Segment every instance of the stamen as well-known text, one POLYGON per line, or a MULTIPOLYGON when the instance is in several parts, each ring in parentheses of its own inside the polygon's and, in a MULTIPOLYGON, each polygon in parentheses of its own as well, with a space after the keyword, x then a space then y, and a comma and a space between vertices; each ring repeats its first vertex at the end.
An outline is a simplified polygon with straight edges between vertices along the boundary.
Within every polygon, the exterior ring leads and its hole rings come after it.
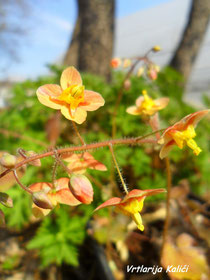
POLYGON ((174 133, 172 133, 172 137, 176 143, 179 148, 181 149, 186 145, 192 149, 195 155, 199 155, 199 154, 202 150, 198 147, 196 142, 191 138, 194 138, 196 135, 195 130, 193 126, 194 125, 189 125, 186 130, 182 131, 177 131, 174 133))
POLYGON ((199 155, 202 150, 198 147, 196 142, 192 139, 190 139, 186 141, 187 145, 191 148, 196 156, 199 155))
POLYGON ((72 85, 63 91, 59 97, 60 100, 64 101, 70 105, 72 115, 74 115, 75 112, 74 111, 78 106, 81 102, 84 102, 84 86, 80 85, 72 85))
POLYGON ((145 110, 146 111, 145 113, 148 111, 146 110, 150 110, 155 104, 152 98, 148 96, 147 91, 145 90, 143 90, 142 93, 144 97, 144 100, 141 105, 142 110, 145 110))
POLYGON ((136 213, 132 215, 132 218, 136 224, 139 230, 143 231, 144 229, 144 227, 142 223, 142 219, 140 214, 138 213, 136 213))

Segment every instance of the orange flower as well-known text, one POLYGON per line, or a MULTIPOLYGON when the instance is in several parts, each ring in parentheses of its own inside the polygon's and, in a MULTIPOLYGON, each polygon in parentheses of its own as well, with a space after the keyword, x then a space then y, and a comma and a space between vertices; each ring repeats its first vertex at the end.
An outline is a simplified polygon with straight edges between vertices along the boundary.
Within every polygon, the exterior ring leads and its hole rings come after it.
POLYGON ((196 135, 194 128, 195 128, 197 124, 205 115, 209 113, 210 110, 203 110, 188 115, 186 116, 181 120, 165 130, 158 143, 163 145, 162 146, 160 153, 160 158, 162 159, 166 157, 174 145, 176 145, 181 149, 186 145, 192 149, 195 155, 199 155, 199 154, 202 150, 198 147, 196 142, 193 139, 196 135))
POLYGON ((120 58, 113 58, 110 63, 110 66, 113 68, 118 68, 121 64, 122 62, 120 58))
POLYGON ((149 66, 147 73, 148 77, 152 80, 156 80, 158 76, 158 72, 160 71, 160 67, 157 65, 153 64, 149 66))
POLYGON ((81 77, 78 71, 73 67, 69 67, 63 71, 61 76, 60 83, 61 86, 53 84, 49 84, 39 87, 37 91, 37 96, 39 100, 42 104, 46 106, 54 109, 61 110, 61 113, 68 119, 74 121, 79 124, 83 123, 86 119, 87 113, 86 111, 93 111, 104 105, 105 101, 100 94, 89 90, 85 90, 81 77))
POLYGON ((81 174, 85 173, 86 169, 88 168, 102 171, 106 171, 107 169, 105 165, 95 159, 90 153, 86 152, 84 153, 78 154, 74 153, 69 156, 70 155, 64 155, 63 158, 68 164, 69 169, 74 173, 81 174))
POLYGON ((124 199, 118 197, 114 197, 110 199, 103 203, 94 210, 96 211, 106 207, 112 206, 116 206, 116 210, 127 216, 129 216, 133 219, 137 226, 139 230, 143 231, 144 227, 142 223, 142 219, 140 213, 143 207, 143 204, 145 197, 161 193, 167 191, 164 189, 155 189, 141 190, 135 189, 131 191, 123 198, 124 199))
MULTIPOLYGON (((52 183, 41 182, 32 184, 29 188, 34 194, 34 195, 38 194, 39 195, 35 196, 34 202, 32 206, 32 211, 35 217, 42 217, 48 215, 50 211, 54 208, 59 204, 64 204, 72 206, 76 206, 82 203, 76 199, 73 195, 69 188, 69 183, 70 179, 68 178, 61 178, 55 181, 55 189, 52 184, 52 183)), ((33 199, 33 194, 32 197, 33 199)))
POLYGON ((146 90, 143 90, 142 92, 143 96, 140 96, 136 101, 136 106, 132 106, 128 108, 127 108, 126 112, 132 115, 139 115, 150 116, 154 115, 157 111, 161 110, 167 106, 169 101, 169 98, 161 98, 154 100, 150 97, 148 95, 146 90))

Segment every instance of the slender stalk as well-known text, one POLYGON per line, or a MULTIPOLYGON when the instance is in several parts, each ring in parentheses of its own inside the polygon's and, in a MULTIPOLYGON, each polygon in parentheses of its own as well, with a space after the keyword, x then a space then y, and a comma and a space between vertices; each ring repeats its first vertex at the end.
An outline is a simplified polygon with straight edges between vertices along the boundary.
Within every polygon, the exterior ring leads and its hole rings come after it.
POLYGON ((124 87, 124 84, 127 79, 129 79, 129 78, 133 72, 135 68, 138 64, 139 62, 143 61, 147 64, 153 63, 149 60, 148 56, 151 51, 150 49, 144 56, 135 57, 136 60, 130 68, 123 80, 122 84, 118 92, 118 93, 114 109, 113 113, 112 122, 112 138, 115 138, 117 128, 116 127, 116 119, 118 108, 122 99, 124 87))
POLYGON ((17 151, 23 158, 27 158, 26 153, 25 155, 25 150, 21 148, 20 147, 17 151))
MULTIPOLYGON (((109 144, 116 145, 137 145, 147 143, 156 144, 157 142, 155 139, 151 138, 146 138, 158 132, 156 131, 140 137, 135 138, 119 139, 114 139, 96 143, 89 144, 81 146, 75 146, 66 148, 62 148, 58 149, 57 150, 58 155, 65 154, 65 153, 82 152, 86 150, 91 150, 95 149, 109 146, 109 144)), ((35 160, 40 159, 54 155, 54 150, 53 150, 32 156, 21 161, 15 165, 15 169, 17 169, 24 165, 29 163, 35 160)), ((4 177, 6 175, 12 171, 11 169, 6 169, 5 171, 0 174, 0 178, 4 177)), ((162 131, 163 129, 159 130, 162 131)))
POLYGON ((62 161, 59 156, 56 149, 55 151, 54 149, 54 153, 57 163, 60 164, 63 169, 69 174, 73 173, 72 172, 62 161))
POLYGON ((167 240, 168 235, 168 231, 170 218, 170 203, 171 191, 172 181, 170 165, 170 161, 168 157, 165 158, 166 165, 167 183, 167 192, 166 209, 166 217, 164 225, 163 234, 163 241, 161 251, 161 256, 160 260, 161 260, 163 256, 163 252, 165 244, 167 240))
POLYGON ((134 69, 136 66, 140 61, 139 59, 134 63, 133 64, 130 69, 127 73, 123 80, 122 84, 118 92, 118 93, 114 109, 113 113, 112 122, 112 138, 114 138, 116 134, 116 119, 118 108, 122 99, 123 94, 124 86, 125 81, 128 79, 134 70, 134 69))
POLYGON ((52 183, 54 190, 55 188, 55 183, 56 177, 56 173, 58 165, 58 161, 56 160, 54 163, 52 171, 52 183))
POLYGON ((33 192, 22 184, 19 179, 17 174, 16 170, 12 170, 16 181, 18 184, 22 189, 30 194, 34 193, 33 192))
POLYGON ((86 145, 85 142, 80 134, 74 121, 72 121, 72 124, 75 131, 78 137, 79 138, 82 145, 86 145))
POLYGON ((113 149, 112 144, 109 144, 109 148, 113 159, 115 165, 121 181, 123 188, 126 194, 128 194, 128 190, 124 180, 120 171, 119 166, 117 162, 116 158, 114 154, 114 150, 113 149))

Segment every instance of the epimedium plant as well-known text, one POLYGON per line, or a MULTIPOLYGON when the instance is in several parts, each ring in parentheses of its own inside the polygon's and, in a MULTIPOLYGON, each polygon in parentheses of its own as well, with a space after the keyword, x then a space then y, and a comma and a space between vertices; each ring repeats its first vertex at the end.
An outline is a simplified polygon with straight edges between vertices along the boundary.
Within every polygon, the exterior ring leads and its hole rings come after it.
MULTIPOLYGON (((140 213, 143 207, 144 199, 148 196, 165 192, 164 188, 143 190, 135 189, 129 191, 121 172, 114 150, 114 146, 123 145, 137 145, 150 144, 154 147, 161 145, 160 157, 166 159, 168 183, 167 188, 167 217, 164 229, 163 246, 167 236, 167 231, 169 219, 169 207, 171 180, 170 167, 168 156, 169 151, 176 145, 181 149, 187 144, 197 156, 201 151, 193 139, 196 135, 194 128, 200 119, 210 111, 204 110, 190 114, 180 121, 165 129, 160 129, 158 111, 163 109, 168 105, 169 99, 165 97, 154 99, 149 96, 146 90, 142 87, 142 95, 136 99, 136 105, 127 108, 127 113, 137 117, 129 117, 129 123, 135 118, 141 117, 145 126, 148 130, 148 134, 144 134, 137 131, 135 137, 120 139, 115 139, 119 132, 117 126, 124 121, 125 109, 121 105, 124 92, 128 92, 132 84, 131 75, 138 63, 144 62, 146 66, 141 66, 138 70, 138 77, 142 75, 145 68, 149 79, 155 82, 159 69, 148 59, 149 51, 145 56, 136 58, 132 61, 127 59, 123 59, 123 67, 130 68, 122 82, 122 86, 118 90, 117 99, 112 111, 110 112, 112 125, 112 139, 94 143, 87 141, 79 132, 77 125, 85 122, 87 115, 87 111, 94 111, 104 105, 104 99, 98 92, 86 90, 79 73, 74 67, 67 68, 61 73, 60 85, 53 83, 40 86, 37 91, 37 96, 41 104, 56 110, 60 110, 62 115, 71 122, 81 145, 62 148, 52 148, 48 151, 37 154, 32 151, 32 147, 28 144, 28 150, 18 149, 19 156, 17 157, 4 152, 0 160, 3 171, 0 175, 1 179, 12 174, 18 185, 31 196, 33 201, 32 210, 34 216, 41 218, 47 215, 53 208, 57 212, 60 204, 75 206, 82 204, 91 204, 94 194, 91 181, 100 186, 100 182, 92 177, 87 177, 84 173, 88 167, 93 170, 106 171, 109 166, 96 160, 91 154, 92 150, 104 147, 108 147, 123 188, 124 196, 110 198, 95 209, 99 210, 109 206, 115 206, 117 211, 132 218, 140 231, 144 230, 143 224, 140 213), (27 188, 21 181, 17 171, 29 164, 40 166, 41 162, 48 157, 53 158, 52 177, 42 182, 34 183, 27 188), (57 178, 57 168, 61 168, 64 175, 57 178), (123 120, 118 121, 119 115, 123 116, 123 120)), ((57 239, 58 231, 63 231, 60 221, 52 232, 47 230, 51 222, 50 218, 46 217, 34 240, 29 244, 29 248, 40 248, 45 246, 41 251, 41 258, 46 261, 42 264, 47 265, 55 260, 59 265, 63 261, 73 264, 77 264, 75 256, 71 262, 64 252, 58 259, 57 252, 59 245, 54 250, 50 241, 45 244, 41 241, 43 235, 51 235, 50 240, 57 239)), ((63 252, 67 251, 68 246, 75 248, 76 245, 81 244, 84 237, 77 243, 72 240, 65 239, 63 252)), ((3 192, 0 197, 1 202, 4 206, 11 207, 11 198, 3 192)), ((121 59, 115 59, 110 63, 116 68, 121 63, 121 59)), ((95 134, 90 131, 88 139, 95 141, 95 134)), ((106 133, 97 134, 99 140, 103 140, 106 133)), ((75 223, 80 219, 75 218, 74 221, 69 222, 69 227, 75 223)), ((159 47, 155 46, 151 51, 159 51, 159 47)), ((34 143, 44 145, 41 139, 34 143)), ((79 228, 84 232, 85 223, 79 228)), ((145 156, 145 161, 149 163, 148 156, 145 156)), ((2 210, 1 217, 2 223, 4 218, 2 210)), ((102 127, 104 127, 104 121, 102 117, 102 127)), ((33 99, 33 105, 38 101, 33 99)), ((38 122, 43 117, 39 115, 38 122)), ((68 215, 64 214, 67 222, 68 215)), ((70 230, 70 234, 77 235, 70 230)), ((90 216, 90 212, 87 216, 86 221, 90 216)), ((140 127, 139 122, 136 128, 140 127)), ((61 216, 58 214, 58 221, 61 216)), ((145 154, 140 150, 142 155, 145 154)))

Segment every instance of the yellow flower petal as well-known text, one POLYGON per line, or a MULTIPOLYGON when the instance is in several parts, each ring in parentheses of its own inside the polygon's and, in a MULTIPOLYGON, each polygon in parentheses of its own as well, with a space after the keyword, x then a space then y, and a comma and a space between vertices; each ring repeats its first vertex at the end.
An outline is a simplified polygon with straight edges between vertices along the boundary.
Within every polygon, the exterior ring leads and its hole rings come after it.
POLYGON ((138 108, 135 106, 130 106, 132 107, 128 107, 126 110, 126 112, 132 115, 139 115, 142 113, 140 112, 139 112, 138 108))
POLYGON ((104 105, 105 101, 102 96, 98 93, 90 90, 85 90, 84 93, 84 103, 82 103, 78 106, 87 111, 94 111, 98 109, 100 107, 104 105))
POLYGON ((62 106, 61 109, 61 113, 68 119, 74 121, 79 124, 83 123, 86 119, 87 115, 87 112, 81 108, 79 107, 76 109, 73 116, 70 113, 70 108, 67 106, 62 106))
POLYGON ((168 105, 169 101, 169 98, 160 98, 155 100, 154 99, 155 105, 158 109, 159 110, 163 109, 164 108, 168 105))
POLYGON ((82 85, 82 80, 80 74, 75 68, 71 66, 71 67, 66 68, 62 73, 60 81, 61 86, 63 90, 64 90, 72 85, 82 85))
POLYGON ((49 84, 39 87, 36 93, 39 101, 44 105, 53 109, 60 109, 62 105, 60 104, 58 98, 62 92, 60 86, 53 84, 49 84))

